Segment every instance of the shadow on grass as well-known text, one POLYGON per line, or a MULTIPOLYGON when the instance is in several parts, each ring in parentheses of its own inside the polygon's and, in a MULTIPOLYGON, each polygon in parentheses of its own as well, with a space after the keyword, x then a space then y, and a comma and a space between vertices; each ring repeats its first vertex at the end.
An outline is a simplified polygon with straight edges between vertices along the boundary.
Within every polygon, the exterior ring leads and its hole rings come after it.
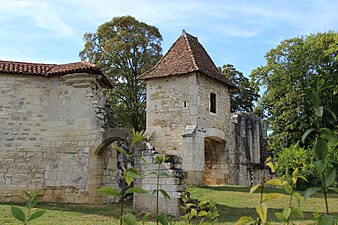
MULTIPOLYGON (((223 223, 227 222, 235 224, 235 222, 237 222, 240 217, 245 216, 250 216, 255 219, 259 216, 257 214, 255 208, 240 208, 232 207, 225 205, 221 205, 217 204, 217 208, 220 215, 218 222, 223 223)), ((282 209, 269 208, 268 211, 268 221, 278 222, 282 222, 275 217, 275 213, 277 212, 281 212, 284 210, 282 209)), ((311 212, 307 211, 303 213, 305 214, 303 219, 296 219, 292 218, 292 220, 303 221, 308 220, 306 221, 310 221, 313 220, 313 216, 314 212, 311 212)), ((333 213, 332 215, 338 216, 338 213, 333 213)))
MULTIPOLYGON (((120 208, 120 204, 116 203, 106 204, 99 204, 95 205, 83 204, 61 203, 57 203, 41 202, 36 205, 37 208, 49 210, 66 212, 66 211, 70 212, 74 212, 84 214, 93 214, 102 216, 106 216, 114 218, 119 218, 120 208)), ((126 201, 124 209, 124 213, 132 212, 132 201, 126 201)), ((0 203, 0 205, 16 205, 21 207, 25 207, 26 203, 0 203)))
MULTIPOLYGON (((235 186, 227 185, 225 186, 195 186, 198 188, 209 190, 217 191, 232 192, 240 192, 249 193, 251 188, 250 186, 235 186)), ((264 187, 264 193, 281 193, 285 194, 285 192, 284 190, 280 188, 276 188, 268 186, 266 187, 264 187)), ((260 188, 259 188, 255 191, 256 193, 260 192, 260 188)))

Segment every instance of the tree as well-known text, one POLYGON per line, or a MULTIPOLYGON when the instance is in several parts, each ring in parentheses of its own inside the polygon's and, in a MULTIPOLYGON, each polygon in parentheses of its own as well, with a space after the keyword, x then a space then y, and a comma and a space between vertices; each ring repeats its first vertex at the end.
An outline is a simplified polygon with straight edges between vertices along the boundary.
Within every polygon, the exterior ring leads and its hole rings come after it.
POLYGON ((259 96, 258 93, 258 87, 251 83, 248 78, 247 78, 232 65, 230 64, 225 64, 221 69, 221 73, 225 76, 235 84, 237 88, 231 89, 230 94, 231 112, 252 112, 254 108, 254 102, 256 102, 259 96))
POLYGON ((120 17, 115 17, 110 21, 100 25, 95 33, 84 33, 84 39, 85 43, 84 48, 79 54, 81 59, 96 64, 109 79, 113 86, 113 90, 107 90, 107 95, 114 117, 115 123, 120 127, 124 127, 133 128, 137 131, 145 129, 145 85, 138 80, 137 77, 153 67, 161 57, 162 48, 161 47, 162 36, 157 28, 138 21, 134 18, 130 16, 124 16, 120 17))
MULTIPOLYGON (((315 85, 318 78, 324 78, 326 87, 320 96, 324 105, 335 112, 338 112, 338 97, 336 93, 338 89, 338 81, 337 77, 338 67, 338 33, 331 32, 313 34, 302 37, 298 37, 283 41, 275 48, 269 51, 265 56, 267 62, 265 66, 262 66, 252 71, 251 77, 257 84, 265 87, 265 91, 259 104, 259 107, 264 109, 265 115, 268 119, 272 133, 270 141, 270 146, 273 150, 278 151, 295 143, 299 140, 304 131, 313 126, 311 98, 311 90, 315 85)), ((334 128, 331 120, 326 120, 325 127, 334 128)))

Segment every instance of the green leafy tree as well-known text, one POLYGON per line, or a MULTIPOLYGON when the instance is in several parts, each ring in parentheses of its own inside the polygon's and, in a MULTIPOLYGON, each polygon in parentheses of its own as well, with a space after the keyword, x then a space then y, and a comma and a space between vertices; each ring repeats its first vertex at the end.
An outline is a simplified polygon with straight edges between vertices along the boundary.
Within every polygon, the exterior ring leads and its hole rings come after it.
POLYGON ((161 46, 162 36, 157 28, 138 21, 134 18, 130 16, 123 16, 121 17, 115 17, 110 21, 100 25, 95 33, 88 33, 84 34, 84 48, 80 53, 81 60, 88 61, 96 64, 109 79, 113 85, 113 90, 107 90, 107 94, 117 126, 124 127, 133 128, 138 131, 144 130, 145 126, 145 85, 136 78, 144 72, 152 68, 160 58, 162 50, 161 46))
MULTIPOLYGON (((318 77, 324 79, 327 86, 321 93, 321 97, 323 104, 333 111, 338 112, 338 96, 336 95, 338 88, 338 81, 337 77, 338 67, 338 33, 331 32, 313 34, 302 37, 298 37, 283 41, 275 48, 269 51, 265 56, 267 62, 265 66, 262 66, 252 71, 251 77, 257 84, 265 87, 265 91, 258 106, 268 119, 272 133, 270 140, 272 150, 278 151, 295 143, 300 140, 302 133, 310 127, 314 127, 314 122, 312 118, 311 101, 311 90, 318 77)), ((327 119, 325 126, 333 129, 332 120, 327 119)), ((329 118, 329 112, 325 111, 323 116, 329 118)), ((311 138, 304 144, 308 145, 312 143, 311 138)))
POLYGON ((258 87, 247 78, 232 65, 230 64, 225 64, 221 69, 221 73, 225 76, 235 84, 237 88, 233 89, 230 90, 230 94, 231 112, 252 112, 254 108, 254 102, 256 102, 259 96, 258 93, 258 87))

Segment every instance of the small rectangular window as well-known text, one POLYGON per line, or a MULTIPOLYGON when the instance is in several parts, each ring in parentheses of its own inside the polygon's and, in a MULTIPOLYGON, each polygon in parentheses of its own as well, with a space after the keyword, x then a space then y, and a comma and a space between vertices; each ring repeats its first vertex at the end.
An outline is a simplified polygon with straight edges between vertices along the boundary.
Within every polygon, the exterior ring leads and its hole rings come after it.
POLYGON ((216 94, 214 93, 210 93, 210 112, 215 113, 216 113, 216 94))

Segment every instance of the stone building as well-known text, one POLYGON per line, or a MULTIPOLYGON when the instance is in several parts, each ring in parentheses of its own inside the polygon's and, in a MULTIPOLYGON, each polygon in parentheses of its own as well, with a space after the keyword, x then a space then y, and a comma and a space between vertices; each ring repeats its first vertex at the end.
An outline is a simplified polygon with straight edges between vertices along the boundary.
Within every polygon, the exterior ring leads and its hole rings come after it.
MULTIPOLYGON (((169 202, 161 201, 162 210, 176 215, 179 202, 179 193, 182 189, 180 185, 188 183, 200 185, 233 184, 250 185, 261 181, 263 165, 265 159, 267 138, 265 122, 253 114, 247 113, 230 113, 230 97, 229 92, 231 88, 236 88, 233 83, 226 79, 217 68, 208 54, 199 42, 197 38, 183 31, 183 33, 171 47, 154 68, 143 74, 138 78, 146 82, 147 89, 146 136, 147 140, 157 152, 166 152, 166 154, 177 156, 181 168, 186 173, 186 177, 183 181, 180 176, 176 176, 176 182, 169 181, 172 187, 168 189, 172 195, 169 202)), ((155 205, 155 199, 147 198, 136 195, 134 204, 138 210, 152 210, 151 205, 155 205)), ((150 180, 142 179, 138 184, 144 188, 155 187, 155 183, 150 180)), ((170 175, 176 168, 167 164, 167 168, 162 169, 171 171, 170 175)), ((166 182, 162 181, 161 185, 166 186, 166 182)), ((142 169, 147 171, 146 165, 142 169)))
POLYGON ((66 64, 62 65, 18 62, 0 61, 0 201, 19 201, 23 190, 29 191, 34 190, 44 190, 44 201, 89 202, 89 188, 91 184, 90 177, 90 149, 103 131, 112 126, 110 116, 102 90, 111 87, 110 83, 95 65, 83 62, 66 64))
MULTIPOLYGON (((66 64, 62 65, 0 61, 0 201, 19 201, 23 190, 30 191, 40 189, 44 190, 43 201, 55 201, 77 203, 93 203, 108 202, 112 200, 97 193, 97 189, 103 186, 112 186, 118 188, 121 171, 118 167, 120 155, 110 147, 113 142, 121 140, 128 145, 133 137, 129 130, 115 128, 102 89, 112 88, 111 84, 95 65, 84 62, 66 64)), ((136 145, 134 150, 143 155, 145 162, 139 161, 134 163, 142 173, 148 174, 157 168, 154 158, 159 152, 166 152, 171 158, 160 167, 170 173, 172 177, 160 179, 161 188, 165 189, 171 197, 170 201, 161 200, 161 210, 176 216, 179 212, 180 194, 186 183, 197 184, 233 184, 250 185, 261 179, 262 164, 266 153, 266 125, 260 118, 248 113, 230 113, 230 88, 237 88, 220 73, 210 57, 196 37, 184 32, 177 40, 154 68, 138 77, 147 83, 147 120, 145 137, 154 148, 148 149, 142 144, 136 145)), ((154 199, 148 196, 134 195, 134 210, 154 210, 154 199)), ((153 190, 157 187, 155 178, 144 176, 135 183, 147 190, 153 190)))
MULTIPOLYGON (((182 157, 182 166, 187 173, 187 183, 199 184, 250 183, 247 180, 232 179, 231 174, 235 175, 234 166, 241 163, 236 157, 242 138, 237 138, 237 144, 235 136, 239 134, 241 129, 236 132, 230 111, 230 101, 229 90, 236 87, 221 74, 197 38, 183 31, 183 33, 153 69, 141 75, 139 78, 147 83, 147 111, 146 134, 149 142, 159 151, 165 151, 170 154, 174 154, 182 157)), ((249 154, 244 160, 247 165, 251 163, 260 163, 260 155, 255 153, 261 149, 258 141, 256 146, 251 145, 252 158, 249 154)), ((258 125, 258 133, 247 134, 254 141, 260 138, 260 129, 258 125)))

